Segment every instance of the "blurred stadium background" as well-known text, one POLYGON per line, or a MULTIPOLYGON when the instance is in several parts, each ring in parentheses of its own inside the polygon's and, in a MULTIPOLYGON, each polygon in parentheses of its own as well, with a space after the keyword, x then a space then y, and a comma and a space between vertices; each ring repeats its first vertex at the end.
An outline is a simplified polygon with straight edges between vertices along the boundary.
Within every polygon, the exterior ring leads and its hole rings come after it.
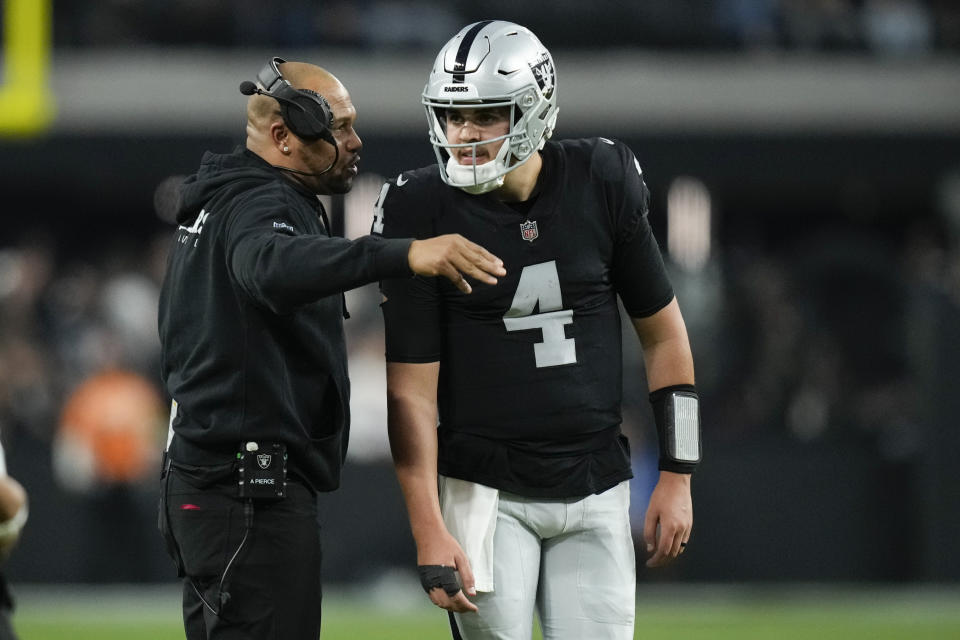
MULTIPOLYGON (((20 544, 3 568, 21 605, 17 619, 25 638, 80 637, 83 617, 158 620, 157 637, 178 637, 174 574, 155 530, 156 468, 164 437, 167 399, 157 385, 156 296, 171 228, 165 218, 173 184, 194 169, 204 149, 224 151, 243 141, 244 101, 236 89, 272 55, 320 63, 341 78, 352 93, 365 150, 355 191, 329 203, 342 234, 366 234, 382 177, 434 161, 418 96, 436 51, 461 25, 497 17, 529 25, 555 54, 559 84, 559 138, 592 135, 621 138, 635 149, 653 195, 651 216, 688 321, 702 394, 706 459, 694 479, 695 533, 682 562, 655 573, 639 568, 641 619, 649 632, 681 630, 680 637, 803 637, 960 637, 960 394, 953 388, 960 376, 960 4, 951 0, 691 0, 509 2, 332 0, 2 0, 3 62, 0 86, 0 185, 6 222, 0 230, 0 428, 10 471, 31 493, 31 516, 20 544), (862 613, 873 624, 831 633, 831 615, 855 622, 862 613), (54 610, 67 618, 68 632, 51 631, 54 610)), ((346 635, 360 623, 339 622, 334 608, 368 602, 388 615, 428 615, 434 626, 409 637, 446 637, 410 574, 414 551, 386 447, 382 338, 375 286, 349 293, 354 429, 342 490, 322 497, 330 638, 346 635)), ((635 496, 645 496, 656 470, 639 352, 628 351, 625 412, 636 460, 635 496)), ((639 528, 645 503, 634 504, 639 528)))

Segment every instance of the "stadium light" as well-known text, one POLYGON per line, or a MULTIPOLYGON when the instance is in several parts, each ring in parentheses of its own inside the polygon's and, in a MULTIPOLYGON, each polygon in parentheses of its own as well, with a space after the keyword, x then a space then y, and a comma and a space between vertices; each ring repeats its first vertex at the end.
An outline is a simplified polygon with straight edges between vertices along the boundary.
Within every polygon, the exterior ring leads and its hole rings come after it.
POLYGON ((693 273, 702 270, 709 260, 711 249, 711 201, 710 194, 705 184, 698 179, 686 176, 682 176, 675 179, 669 188, 667 198, 667 237, 668 253, 671 260, 685 271, 693 273))

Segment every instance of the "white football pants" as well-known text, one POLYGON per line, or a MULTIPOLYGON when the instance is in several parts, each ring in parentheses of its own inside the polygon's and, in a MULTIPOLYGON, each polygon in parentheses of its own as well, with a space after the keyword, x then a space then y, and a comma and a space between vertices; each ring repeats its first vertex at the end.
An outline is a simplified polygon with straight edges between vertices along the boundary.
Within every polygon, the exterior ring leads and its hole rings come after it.
POLYGON ((494 593, 479 593, 471 599, 479 609, 478 613, 454 614, 463 640, 527 640, 531 638, 534 609, 539 614, 544 640, 629 640, 633 639, 635 604, 635 557, 629 517, 629 483, 625 481, 603 493, 579 499, 561 500, 530 499, 501 491, 494 543, 494 593))

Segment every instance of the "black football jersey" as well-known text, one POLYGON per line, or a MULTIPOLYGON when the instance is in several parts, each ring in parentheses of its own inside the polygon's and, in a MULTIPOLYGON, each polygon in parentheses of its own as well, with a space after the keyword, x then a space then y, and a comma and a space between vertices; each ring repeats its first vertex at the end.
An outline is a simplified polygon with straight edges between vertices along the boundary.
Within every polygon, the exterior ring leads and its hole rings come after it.
POLYGON ((547 142, 534 202, 523 209, 499 201, 494 194, 471 195, 442 183, 437 166, 406 172, 384 185, 375 212, 373 231, 384 236, 424 238, 458 232, 503 259, 507 274, 494 286, 472 281, 473 294, 463 294, 445 278, 416 277, 381 282, 388 362, 440 362, 439 404, 439 472, 524 495, 547 497, 568 497, 599 492, 630 476, 628 445, 620 433, 622 381, 621 328, 617 302, 618 294, 631 317, 647 317, 667 305, 674 296, 647 219, 649 195, 633 153, 623 144, 602 138, 547 142))

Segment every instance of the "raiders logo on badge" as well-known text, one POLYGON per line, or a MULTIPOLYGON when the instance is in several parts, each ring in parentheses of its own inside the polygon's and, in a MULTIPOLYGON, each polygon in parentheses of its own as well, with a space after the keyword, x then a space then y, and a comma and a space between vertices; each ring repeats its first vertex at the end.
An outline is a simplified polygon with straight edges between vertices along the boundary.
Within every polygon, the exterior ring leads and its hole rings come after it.
POLYGON ((522 238, 527 241, 531 242, 538 238, 538 231, 537 222, 528 220, 520 224, 522 238))
POLYGON ((272 459, 272 454, 258 454, 256 457, 258 465, 261 469, 267 469, 270 467, 272 459))

